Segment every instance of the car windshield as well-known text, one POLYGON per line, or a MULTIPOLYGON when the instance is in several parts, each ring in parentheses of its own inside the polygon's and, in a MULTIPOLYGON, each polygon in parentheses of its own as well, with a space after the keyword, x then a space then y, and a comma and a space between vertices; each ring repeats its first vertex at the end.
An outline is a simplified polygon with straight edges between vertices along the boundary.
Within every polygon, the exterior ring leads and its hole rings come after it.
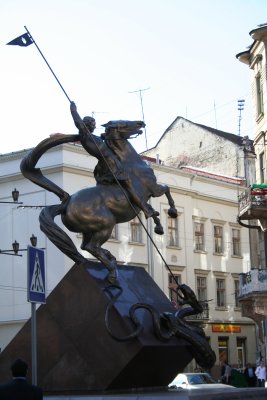
POLYGON ((193 375, 188 374, 187 376, 188 380, 188 383, 192 385, 201 384, 213 384, 217 382, 209 375, 207 374, 191 374, 193 375))

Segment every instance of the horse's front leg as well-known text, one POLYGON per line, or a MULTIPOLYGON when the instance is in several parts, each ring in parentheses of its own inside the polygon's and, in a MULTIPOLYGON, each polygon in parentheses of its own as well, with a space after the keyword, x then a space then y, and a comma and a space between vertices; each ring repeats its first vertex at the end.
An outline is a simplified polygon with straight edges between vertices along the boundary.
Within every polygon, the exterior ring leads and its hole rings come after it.
POLYGON ((168 200, 168 202, 170 207, 168 211, 168 215, 172 218, 177 218, 178 214, 177 209, 176 209, 174 201, 170 193, 170 190, 168 186, 167 185, 163 185, 165 186, 165 194, 168 200))
POLYGON ((158 185, 155 185, 152 191, 152 196, 155 197, 159 197, 165 194, 166 196, 170 207, 168 211, 168 215, 172 218, 177 218, 178 214, 174 201, 170 193, 170 190, 168 186, 166 185, 156 184, 158 185))
POLYGON ((162 235, 164 234, 164 231, 159 218, 156 216, 154 216, 152 217, 155 224, 154 232, 157 234, 162 235))

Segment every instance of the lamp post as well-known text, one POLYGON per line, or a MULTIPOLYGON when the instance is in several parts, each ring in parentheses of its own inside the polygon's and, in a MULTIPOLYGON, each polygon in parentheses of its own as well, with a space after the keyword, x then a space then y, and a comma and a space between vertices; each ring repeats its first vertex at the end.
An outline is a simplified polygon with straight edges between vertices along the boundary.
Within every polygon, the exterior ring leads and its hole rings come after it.
MULTIPOLYGON (((12 249, 8 249, 2 250, 0 248, 0 254, 6 255, 17 256, 22 257, 21 251, 22 252, 28 251, 28 273, 29 275, 29 263, 30 265, 29 256, 29 252, 33 250, 40 251, 44 252, 44 248, 40 249, 37 249, 37 237, 33 233, 30 238, 30 242, 32 247, 28 246, 27 248, 20 249, 20 244, 16 239, 12 244, 12 249)), ((32 314, 32 328, 31 326, 32 336, 32 380, 34 384, 37 384, 37 367, 36 344, 36 307, 35 303, 31 302, 32 314)), ((15 188, 12 192, 12 197, 13 201, 0 201, 0 204, 13 204, 17 206, 12 208, 24 207, 23 202, 18 202, 19 196, 19 191, 15 188)), ((28 282, 28 293, 30 286, 28 282)), ((33 208, 34 206, 26 206, 27 207, 33 208)), ((34 207, 45 207, 43 206, 36 206, 34 207)), ((44 262, 43 264, 43 270, 44 268, 44 262)), ((28 275, 27 282, 29 279, 28 275)), ((44 282, 44 276, 43 279, 44 282)))
MULTIPOLYGON (((12 243, 12 249, 10 250, 1 250, 0 248, 0 254, 15 256, 23 256, 18 254, 19 247, 19 243, 15 241, 16 242, 12 243)), ((0 204, 23 204, 22 202, 18 202, 19 196, 19 192, 16 188, 11 192, 13 201, 12 202, 8 201, 0 201, 0 204)))
POLYGON ((19 191, 15 188, 12 192, 12 197, 13 201, 12 202, 8 201, 0 201, 0 204, 23 204, 23 202, 18 202, 19 196, 19 191))
POLYGON ((13 252, 14 250, 15 255, 17 255, 19 250, 19 243, 15 240, 12 244, 13 252))
MULTIPOLYGON (((0 248, 0 256, 1 254, 5 255, 18 256, 22 257, 22 254, 18 254, 19 252, 23 252, 28 250, 27 248, 25 249, 20 249, 19 246, 19 242, 18 242, 15 240, 12 244, 12 249, 5 250, 1 250, 0 248)), ((33 233, 31 237, 30 236, 30 241, 32 246, 35 247, 37 246, 37 238, 33 233)))
POLYGON ((12 192, 12 197, 14 202, 18 202, 19 195, 19 191, 15 188, 12 192))
MULTIPOLYGON (((20 252, 27 251, 27 249, 20 249, 19 247, 19 243, 15 240, 12 244, 12 249, 8 249, 2 250, 0 248, 0 254, 6 255, 17 256, 22 257, 22 254, 17 254, 20 252)), ((12 192, 11 191, 13 201, 0 201, 0 204, 18 204, 20 205, 24 203, 18 201, 19 197, 19 192, 15 187, 12 192)), ((33 233, 31 237, 30 236, 30 241, 32 246, 35 247, 37 246, 37 238, 33 233)), ((41 206, 37 205, 39 206, 23 206, 24 207, 31 207, 29 208, 39 207, 43 208, 45 206, 41 206)), ((19 207, 17 208, 22 207, 22 206, 17 206, 19 207)))
POLYGON ((35 247, 37 246, 37 238, 33 233, 31 237, 30 236, 30 241, 32 246, 35 247))

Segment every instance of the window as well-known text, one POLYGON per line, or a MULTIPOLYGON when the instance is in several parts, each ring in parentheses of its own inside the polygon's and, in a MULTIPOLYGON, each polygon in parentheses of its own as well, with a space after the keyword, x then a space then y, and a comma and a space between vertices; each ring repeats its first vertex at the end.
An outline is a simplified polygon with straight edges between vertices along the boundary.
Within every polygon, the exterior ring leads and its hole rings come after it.
POLYGON ((118 240, 118 225, 115 225, 111 233, 110 238, 110 239, 117 240, 118 240))
POLYGON ((207 281, 206 277, 198 277, 196 278, 197 286, 197 297, 199 301, 207 301, 207 281))
POLYGON ((238 368, 242 368, 241 369, 245 368, 246 362, 246 339, 244 338, 238 338, 238 337, 236 338, 237 352, 238 368))
POLYGON ((232 255, 236 256, 240 256, 241 255, 240 244, 240 230, 238 229, 232 229, 232 255))
POLYGON ((181 275, 179 274, 169 274, 169 282, 168 286, 169 292, 169 298, 175 306, 176 305, 178 304, 180 300, 179 297, 175 291, 177 288, 177 281, 180 286, 181 282, 181 275))
POLYGON ((131 241, 133 242, 142 243, 142 226, 137 216, 130 222, 131 237, 131 241))
POLYGON ((259 117, 262 113, 263 115, 263 89, 261 75, 257 75, 256 78, 256 97, 257 113, 257 117, 259 117))
POLYGON ((194 222, 194 232, 195 250, 198 251, 204 251, 204 223, 194 222))
POLYGON ((179 246, 178 235, 178 218, 172 218, 168 216, 167 223, 168 221, 167 232, 167 245, 169 246, 173 246, 177 247, 179 246))
POLYGON ((217 307, 225 307, 226 303, 225 302, 225 279, 216 279, 217 304, 217 307))
POLYGON ((235 303, 235 307, 240 307, 239 300, 239 280, 234 280, 234 293, 235 303))
POLYGON ((214 252, 218 254, 222 254, 223 252, 223 227, 218 225, 216 225, 212 228, 214 228, 214 252))
POLYGON ((259 165, 260 179, 260 183, 264 183, 265 181, 265 166, 264 157, 265 153, 263 152, 259 154, 259 165))
POLYGON ((227 362, 228 362, 228 337, 218 337, 218 345, 219 359, 220 363, 227 362))

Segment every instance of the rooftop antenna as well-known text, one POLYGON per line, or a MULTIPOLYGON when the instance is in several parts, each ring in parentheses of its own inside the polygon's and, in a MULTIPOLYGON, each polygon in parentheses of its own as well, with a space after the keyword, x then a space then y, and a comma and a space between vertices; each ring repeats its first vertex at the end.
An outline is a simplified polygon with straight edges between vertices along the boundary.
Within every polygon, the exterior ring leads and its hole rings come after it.
POLYGON ((238 135, 240 136, 241 127, 242 111, 244 110, 244 106, 245 100, 243 99, 239 99, 238 102, 239 119, 238 120, 238 135))
MULTIPOLYGON (((139 93, 140 100, 141 106, 142 116, 142 120, 145 122, 143 106, 142 96, 142 92, 143 92, 150 89, 151 88, 146 88, 144 89, 140 89, 135 91, 131 91, 128 93, 139 93)), ((146 127, 144 128, 145 136, 146 146, 146 150, 148 150, 147 139, 146 127)))
POLYGON ((93 119, 95 116, 95 114, 100 114, 98 113, 104 114, 102 113, 107 113, 109 112, 99 111, 93 111, 91 112, 92 114, 93 119))

